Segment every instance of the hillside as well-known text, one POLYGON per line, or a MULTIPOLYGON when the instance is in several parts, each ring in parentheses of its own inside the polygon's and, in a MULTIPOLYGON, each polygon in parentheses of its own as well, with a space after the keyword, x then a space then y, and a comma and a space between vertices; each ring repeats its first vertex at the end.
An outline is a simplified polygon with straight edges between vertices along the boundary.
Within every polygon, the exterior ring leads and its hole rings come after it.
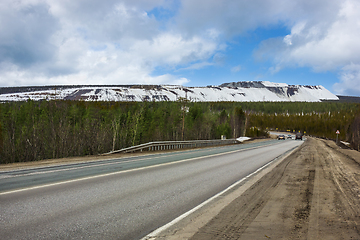
POLYGON ((96 85, 82 86, 78 85, 68 86, 16 87, 0 88, 0 102, 14 101, 41 100, 51 100, 55 99, 70 100, 101 101, 175 101, 181 98, 186 98, 191 101, 204 102, 230 101, 239 102, 259 102, 263 101, 278 102, 294 101, 307 102, 319 102, 325 100, 340 100, 337 96, 333 94, 322 86, 289 85, 284 83, 273 83, 265 81, 244 81, 240 82, 225 83, 218 86, 196 87, 173 86, 167 85, 114 85, 106 86, 96 85))

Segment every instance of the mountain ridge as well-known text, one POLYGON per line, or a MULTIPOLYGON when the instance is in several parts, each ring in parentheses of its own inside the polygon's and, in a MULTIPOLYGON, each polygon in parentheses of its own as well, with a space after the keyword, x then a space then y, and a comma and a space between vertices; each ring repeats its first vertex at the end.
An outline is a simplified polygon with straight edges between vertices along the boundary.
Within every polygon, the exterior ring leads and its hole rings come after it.
POLYGON ((285 83, 276 83, 265 81, 241 81, 237 82, 224 83, 218 86, 194 87, 188 87, 176 85, 70 85, 48 86, 10 87, 4 87, 0 88, 0 101, 4 102, 9 101, 44 100, 52 100, 56 99, 69 100, 100 101, 176 101, 181 98, 185 98, 191 101, 233 101, 238 102, 245 101, 272 101, 276 102, 283 101, 301 101, 306 102, 337 101, 340 99, 321 85, 314 86, 306 85, 289 85, 285 83))

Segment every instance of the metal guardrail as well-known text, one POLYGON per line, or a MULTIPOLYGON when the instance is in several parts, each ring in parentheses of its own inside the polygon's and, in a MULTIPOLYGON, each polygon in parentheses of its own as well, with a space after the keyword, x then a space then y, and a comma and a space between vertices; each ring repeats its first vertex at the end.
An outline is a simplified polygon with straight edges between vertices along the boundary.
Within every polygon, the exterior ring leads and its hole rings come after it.
POLYGON ((204 140, 182 141, 167 141, 151 142, 121 149, 102 154, 103 155, 107 155, 117 153, 123 153, 139 151, 151 151, 172 150, 174 149, 193 148, 210 146, 221 145, 226 145, 240 143, 240 142, 235 139, 226 139, 222 140, 204 140))

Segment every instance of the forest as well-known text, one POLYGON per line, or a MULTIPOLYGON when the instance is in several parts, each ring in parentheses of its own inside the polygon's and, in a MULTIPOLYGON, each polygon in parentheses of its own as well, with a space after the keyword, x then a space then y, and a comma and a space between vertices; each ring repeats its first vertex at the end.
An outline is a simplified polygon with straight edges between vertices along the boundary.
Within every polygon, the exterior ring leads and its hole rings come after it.
POLYGON ((334 139, 336 138, 336 130, 340 131, 340 139, 344 141, 350 141, 353 132, 351 129, 355 118, 360 112, 360 105, 351 103, 283 103, 279 104, 273 103, 264 103, 259 104, 248 113, 250 126, 256 127, 260 129, 269 129, 290 132, 301 132, 310 135, 323 138, 334 139))
POLYGON ((221 135, 225 135, 229 138, 241 135, 244 130, 244 122, 245 116, 239 104, 227 103, 194 103, 183 100, 175 102, 102 102, 68 101, 44 101, 12 102, 0 104, 0 153, 1 163, 6 163, 32 161, 46 159, 99 154, 143 143, 154 141, 188 140, 207 139, 220 139, 221 135))
POLYGON ((340 130, 340 140, 351 141, 355 147, 359 140, 360 109, 358 104, 346 103, 306 103, 294 102, 290 103, 256 102, 190 102, 183 98, 176 102, 101 102, 67 101, 62 100, 52 101, 9 102, 0 104, 0 163, 8 163, 77 156, 94 155, 153 141, 166 141, 208 139, 219 139, 223 134, 228 138, 243 136, 257 137, 266 136, 268 130, 300 131, 310 135, 327 138, 336 138, 335 131, 340 130))

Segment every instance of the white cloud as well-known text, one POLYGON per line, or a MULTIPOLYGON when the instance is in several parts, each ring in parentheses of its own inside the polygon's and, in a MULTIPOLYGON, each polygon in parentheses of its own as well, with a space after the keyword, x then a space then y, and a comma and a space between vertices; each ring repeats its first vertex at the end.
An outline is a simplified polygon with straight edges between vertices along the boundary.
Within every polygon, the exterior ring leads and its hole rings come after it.
POLYGON ((236 65, 238 66, 235 66, 231 68, 231 72, 236 73, 234 72, 239 72, 241 69, 241 65, 236 65))
POLYGON ((291 30, 291 34, 285 36, 284 38, 284 42, 288 45, 292 45, 292 40, 295 36, 296 37, 301 34, 305 27, 306 23, 305 22, 302 22, 298 23, 294 26, 293 26, 291 30))
POLYGON ((292 38, 291 40, 292 36, 290 35, 286 35, 283 40, 287 45, 292 45, 292 38))
POLYGON ((59 24, 56 18, 48 13, 48 6, 45 4, 29 4, 25 6, 17 2, 13 2, 2 1, 0 4, 0 62, 13 62, 18 65, 24 67, 28 67, 37 64, 43 63, 48 61, 52 61, 54 52, 57 48, 50 41, 51 36, 59 29, 59 24))
POLYGON ((340 83, 336 83, 333 88, 336 94, 341 95, 359 95, 360 91, 360 64, 354 64, 352 63, 342 68, 342 70, 340 74, 340 83))
MULTIPOLYGON (((359 85, 359 79, 355 73, 349 70, 350 66, 360 64, 360 46, 359 42, 360 36, 360 1, 348 0, 345 1, 330 1, 340 5, 337 9, 331 8, 331 11, 324 9, 319 9, 318 15, 325 17, 322 19, 314 15, 307 16, 307 21, 291 18, 294 22, 291 28, 291 33, 282 39, 270 39, 263 42, 255 54, 256 57, 270 60, 274 62, 275 66, 269 69, 270 72, 275 73, 286 67, 311 67, 315 72, 333 71, 335 72, 342 68, 340 75, 341 83, 336 85, 343 93, 348 92, 354 92, 350 86, 359 85), (342 83, 344 86, 340 87, 342 83)), ((319 0, 319 4, 323 3, 319 0)))
POLYGON ((217 50, 217 45, 214 43, 205 39, 196 36, 188 39, 183 38, 181 35, 177 34, 170 33, 166 33, 158 36, 150 41, 147 40, 143 41, 138 41, 132 45, 130 49, 131 53, 134 53, 140 57, 147 57, 152 59, 152 61, 158 63, 162 65, 172 65, 185 64, 189 62, 196 61, 200 59, 206 59, 210 57, 213 52, 217 50))
POLYGON ((199 62, 197 63, 191 64, 190 66, 178 69, 177 71, 192 70, 196 70, 211 66, 215 65, 214 63, 208 62, 199 62))
MULTIPOLYGON (((269 59, 274 65, 268 70, 274 74, 288 67, 309 67, 317 71, 339 71, 341 83, 346 87, 341 92, 350 91, 350 86, 359 82, 356 66, 360 65, 360 14, 360 2, 356 0, 301 0, 297 1, 279 0, 261 0, 247 1, 229 0, 225 1, 211 0, 183 0, 179 1, 157 0, 111 0, 107 1, 91 0, 16 0, 2 0, 0 4, 0 86, 46 84, 78 84, 85 83, 102 84, 143 83, 185 83, 191 81, 185 77, 166 74, 154 76, 155 68, 166 68, 172 71, 199 69, 207 66, 222 65, 226 62, 228 49, 226 44, 236 37, 260 28, 267 29, 280 26, 289 28, 289 34, 264 41, 254 55, 259 59, 269 59), (171 13, 165 20, 151 11, 156 9, 171 13)), ((230 70, 234 72, 242 70, 240 65, 230 70)))
POLYGON ((219 48, 215 40, 218 34, 216 29, 208 30, 207 39, 201 36, 193 36, 185 37, 178 32, 169 30, 161 30, 160 23, 145 12, 159 6, 169 8, 174 7, 166 0, 122 1, 98 1, 94 0, 78 1, 65 0, 61 1, 45 0, 21 1, 10 1, 2 2, 0 29, 0 52, 0 86, 59 84, 117 84, 142 83, 183 84, 190 81, 185 78, 166 74, 158 76, 152 76, 154 68, 166 66, 173 68, 182 67, 194 62, 206 60, 219 48), (13 49, 20 49, 21 55, 16 53, 13 49))

